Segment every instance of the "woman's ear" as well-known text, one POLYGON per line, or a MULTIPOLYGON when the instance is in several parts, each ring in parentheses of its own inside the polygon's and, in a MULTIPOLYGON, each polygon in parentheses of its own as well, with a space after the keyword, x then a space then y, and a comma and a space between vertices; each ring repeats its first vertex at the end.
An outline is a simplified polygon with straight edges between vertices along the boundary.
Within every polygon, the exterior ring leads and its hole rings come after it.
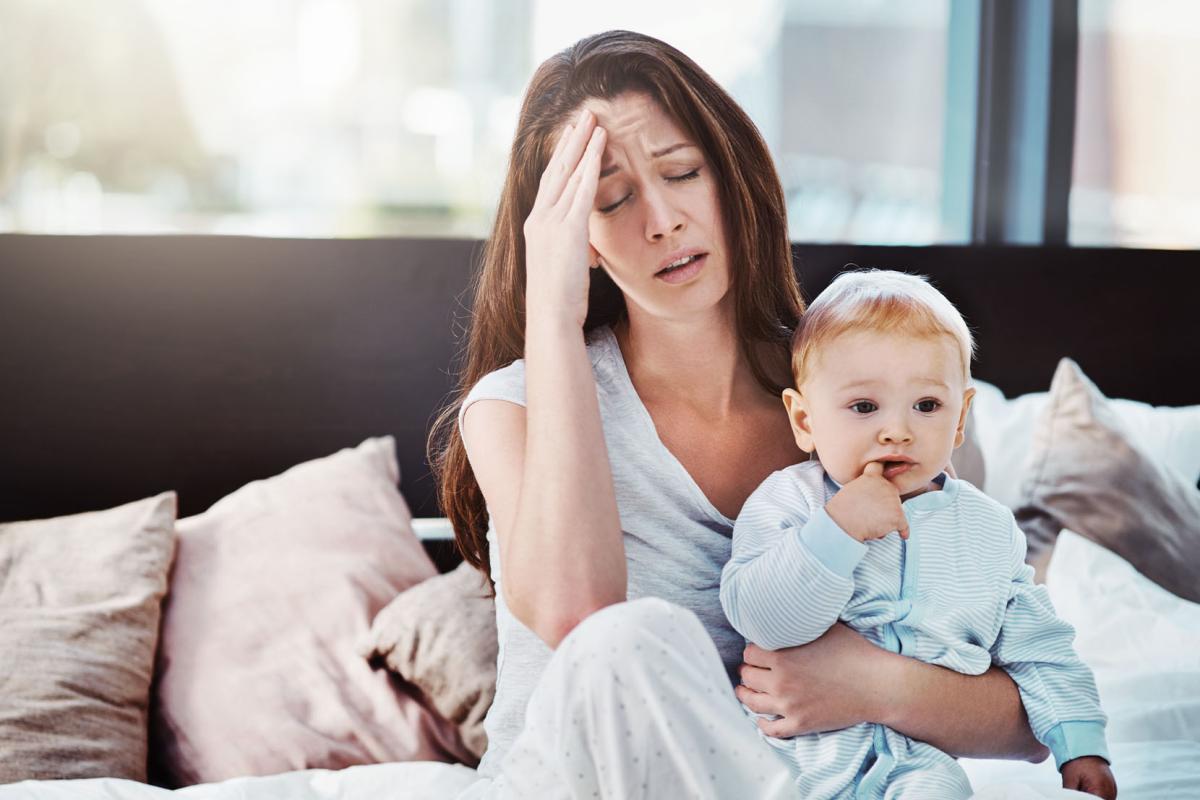
POLYGON ((965 390, 964 395, 963 405, 958 422, 954 442, 954 447, 956 448, 962 445, 965 439, 965 426, 973 398, 976 392, 974 387, 965 390))
POLYGON ((811 454, 815 449, 811 428, 811 420, 804 397, 796 389, 788 388, 782 392, 782 399, 787 412, 795 440, 800 449, 811 454))

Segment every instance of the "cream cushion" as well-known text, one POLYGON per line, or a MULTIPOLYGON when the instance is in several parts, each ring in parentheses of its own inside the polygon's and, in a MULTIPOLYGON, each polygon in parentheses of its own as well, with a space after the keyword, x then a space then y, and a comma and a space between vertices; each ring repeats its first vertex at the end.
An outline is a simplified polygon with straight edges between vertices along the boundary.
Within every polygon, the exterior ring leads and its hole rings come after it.
POLYGON ((380 660, 403 679, 419 687, 440 714, 458 726, 462 740, 478 761, 488 746, 483 721, 494 697, 498 650, 495 605, 490 585, 481 573, 463 561, 453 572, 427 580, 400 594, 375 618, 370 633, 360 645, 360 653, 369 659, 380 660))
POLYGON ((163 781, 174 786, 310 768, 338 769, 356 764, 414 760, 457 760, 470 757, 459 741, 455 727, 425 705, 415 690, 382 670, 374 671, 354 648, 377 612, 399 593, 437 573, 412 529, 410 513, 398 489, 399 473, 392 437, 381 437, 296 466, 276 476, 244 485, 201 514, 178 521, 179 551, 165 608, 151 732, 163 781))
POLYGON ((145 781, 147 766, 147 710, 162 604, 175 544, 176 495, 166 492, 110 509, 48 519, 0 524, 0 783, 29 779, 116 777, 145 781))

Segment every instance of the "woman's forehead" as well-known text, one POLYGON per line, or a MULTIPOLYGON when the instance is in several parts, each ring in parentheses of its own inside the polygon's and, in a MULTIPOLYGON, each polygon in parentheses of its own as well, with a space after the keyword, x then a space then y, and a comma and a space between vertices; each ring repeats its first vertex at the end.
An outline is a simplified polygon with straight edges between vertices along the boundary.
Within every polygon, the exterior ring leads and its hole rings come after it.
POLYGON ((683 130, 663 109, 659 103, 648 95, 640 93, 626 93, 611 99, 591 98, 583 102, 583 107, 593 112, 599 125, 606 130, 608 144, 650 152, 684 141, 690 141, 683 130))

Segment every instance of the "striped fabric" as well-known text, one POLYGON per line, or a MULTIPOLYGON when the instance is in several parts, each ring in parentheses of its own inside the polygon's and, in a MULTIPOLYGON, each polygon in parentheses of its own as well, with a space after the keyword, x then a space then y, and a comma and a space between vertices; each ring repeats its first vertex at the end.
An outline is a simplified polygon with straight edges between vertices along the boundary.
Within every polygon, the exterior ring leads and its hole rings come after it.
MULTIPOLYGON (((880 647, 967 674, 981 674, 994 662, 1007 670, 1017 684, 1035 736, 1052 750, 1058 765, 1087 754, 1108 758, 1103 731, 1105 722, 1092 674, 1072 651, 1073 628, 1056 617, 1044 587, 1032 583, 1032 568, 1024 563, 1025 541, 1009 510, 966 482, 943 477, 943 491, 928 492, 902 503, 911 533, 906 542, 895 533, 863 544, 844 533, 823 509, 839 488, 814 460, 773 473, 747 500, 735 524, 731 559, 723 570, 720 597, 731 624, 749 640, 768 649, 802 645, 818 637, 840 619, 880 647)), ((833 733, 799 737, 775 743, 789 752, 803 797, 881 797, 888 784, 895 786, 887 796, 967 797, 971 788, 954 760, 935 748, 877 725, 860 725, 833 733), (897 789, 915 782, 920 788, 895 794, 897 789)))

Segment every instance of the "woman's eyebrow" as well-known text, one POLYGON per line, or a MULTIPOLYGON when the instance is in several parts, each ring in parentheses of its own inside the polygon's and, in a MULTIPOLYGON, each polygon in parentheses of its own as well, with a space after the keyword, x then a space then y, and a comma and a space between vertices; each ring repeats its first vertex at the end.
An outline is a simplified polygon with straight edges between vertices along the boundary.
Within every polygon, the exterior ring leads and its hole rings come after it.
MULTIPOLYGON (((651 159, 656 159, 661 158, 683 148, 695 147, 695 145, 685 142, 680 142, 660 149, 651 153, 651 159)), ((603 179, 619 172, 621 168, 618 164, 614 164, 602 169, 599 175, 599 179, 603 179)))

